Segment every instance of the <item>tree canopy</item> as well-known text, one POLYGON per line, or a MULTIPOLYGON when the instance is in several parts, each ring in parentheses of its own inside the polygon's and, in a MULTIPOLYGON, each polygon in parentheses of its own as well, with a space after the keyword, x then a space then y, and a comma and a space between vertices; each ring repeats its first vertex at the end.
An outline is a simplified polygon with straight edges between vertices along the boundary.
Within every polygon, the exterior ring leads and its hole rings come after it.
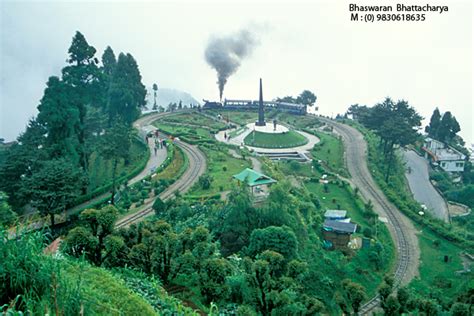
POLYGON ((425 131, 431 137, 445 143, 452 144, 455 139, 457 133, 461 130, 459 124, 454 116, 448 111, 441 115, 439 110, 440 109, 436 108, 431 116, 429 125, 426 126, 425 131))
MULTIPOLYGON (((20 211, 23 206, 31 202, 41 208, 41 212, 51 214, 64 207, 42 204, 36 192, 40 190, 46 194, 47 189, 36 184, 54 180, 49 178, 45 170, 54 171, 50 161, 58 162, 58 168, 69 168, 64 173, 72 176, 68 179, 62 177, 58 182, 73 181, 77 177, 90 179, 94 176, 89 174, 91 156, 97 164, 97 155, 106 160, 112 161, 114 189, 118 160, 123 160, 127 163, 130 146, 132 122, 137 119, 145 102, 146 91, 136 62, 132 55, 121 53, 117 61, 111 47, 107 47, 102 56, 102 66, 96 56, 96 49, 89 44, 82 33, 76 31, 68 51, 68 58, 60 76, 53 76, 48 79, 44 93, 38 106, 38 116, 30 121, 25 132, 18 137, 18 143, 7 149, 0 170, 1 181, 0 189, 7 194, 9 202, 15 211, 20 211), (33 196, 35 201, 30 201, 33 196)), ((88 181, 76 181, 83 186, 79 189, 81 194, 89 193, 88 181)))

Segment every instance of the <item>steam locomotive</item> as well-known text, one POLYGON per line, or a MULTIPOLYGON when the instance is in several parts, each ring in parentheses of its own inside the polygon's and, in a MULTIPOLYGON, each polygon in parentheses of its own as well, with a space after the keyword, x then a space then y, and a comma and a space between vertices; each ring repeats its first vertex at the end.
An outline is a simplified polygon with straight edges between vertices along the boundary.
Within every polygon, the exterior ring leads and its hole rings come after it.
MULTIPOLYGON (((219 102, 204 100, 203 110, 210 110, 214 109, 221 110, 250 111, 258 111, 259 101, 247 100, 229 100, 225 99, 223 103, 219 102)), ((263 103, 266 108, 273 108, 285 112, 298 115, 305 115, 307 112, 307 106, 302 104, 296 104, 283 102, 271 101, 264 101, 263 103)))

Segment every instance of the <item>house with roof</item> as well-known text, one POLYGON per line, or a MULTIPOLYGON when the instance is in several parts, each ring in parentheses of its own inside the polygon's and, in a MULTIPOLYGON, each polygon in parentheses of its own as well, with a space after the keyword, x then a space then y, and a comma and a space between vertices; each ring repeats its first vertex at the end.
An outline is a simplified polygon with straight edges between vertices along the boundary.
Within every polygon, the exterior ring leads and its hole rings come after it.
POLYGON ((249 168, 245 169, 232 177, 240 183, 244 183, 250 187, 254 194, 254 187, 257 192, 261 191, 261 186, 269 186, 277 181, 268 176, 249 168))
POLYGON ((463 172, 464 170, 466 156, 457 150, 449 146, 444 143, 434 139, 427 137, 423 146, 422 149, 425 153, 425 158, 429 160, 432 164, 438 166, 444 170, 448 172, 463 172))
POLYGON ((351 219, 346 217, 348 212, 345 210, 327 210, 324 214, 325 219, 322 230, 324 241, 324 246, 329 249, 335 248, 336 249, 342 249, 347 248, 349 243, 351 240, 351 235, 356 232, 357 228, 357 224, 351 222, 351 219))
POLYGON ((346 221, 326 219, 324 222, 322 231, 326 247, 329 248, 342 249, 347 248, 349 243, 351 239, 351 235, 355 233, 357 229, 357 224, 346 221))

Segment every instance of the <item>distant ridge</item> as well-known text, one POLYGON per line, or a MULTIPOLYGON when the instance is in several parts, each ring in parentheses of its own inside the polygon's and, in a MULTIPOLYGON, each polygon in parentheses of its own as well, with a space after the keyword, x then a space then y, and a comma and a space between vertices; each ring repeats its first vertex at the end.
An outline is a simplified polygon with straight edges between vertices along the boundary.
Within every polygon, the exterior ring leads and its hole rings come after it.
MULTIPOLYGON (((186 92, 174 89, 163 88, 159 88, 157 92, 157 105, 166 108, 169 103, 177 103, 181 100, 184 106, 188 106, 191 104, 200 104, 200 102, 195 99, 192 95, 186 92)), ((147 87, 148 92, 147 97, 147 105, 148 109, 152 109, 154 102, 154 92, 152 86, 147 87)))

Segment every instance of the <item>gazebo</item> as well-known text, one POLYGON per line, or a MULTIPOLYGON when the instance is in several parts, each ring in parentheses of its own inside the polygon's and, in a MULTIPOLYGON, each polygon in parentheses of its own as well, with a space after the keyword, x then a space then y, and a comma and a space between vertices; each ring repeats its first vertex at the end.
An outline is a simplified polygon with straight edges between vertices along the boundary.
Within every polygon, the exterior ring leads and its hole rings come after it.
POLYGON ((270 185, 277 182, 277 181, 268 176, 267 176, 252 169, 248 168, 245 169, 232 177, 240 182, 245 183, 250 187, 252 188, 252 194, 253 192, 253 188, 257 186, 264 185, 270 185))

